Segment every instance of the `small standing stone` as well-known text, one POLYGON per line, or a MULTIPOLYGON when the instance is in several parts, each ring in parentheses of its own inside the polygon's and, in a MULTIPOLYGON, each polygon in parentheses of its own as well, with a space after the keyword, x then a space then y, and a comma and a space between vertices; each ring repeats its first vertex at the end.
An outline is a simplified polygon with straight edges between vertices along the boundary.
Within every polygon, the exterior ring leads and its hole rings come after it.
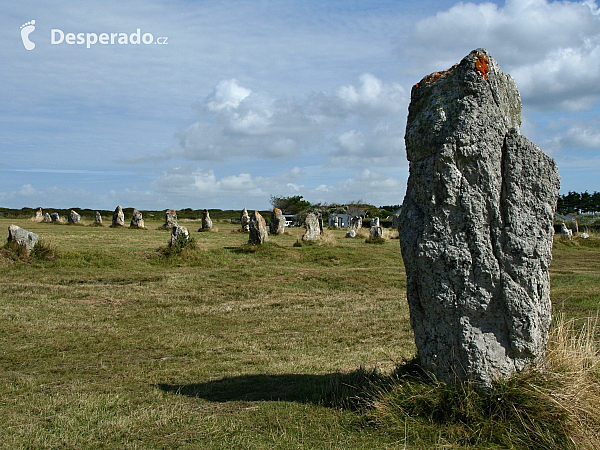
POLYGON ((124 214, 121 205, 117 206, 113 214, 112 223, 111 227, 123 227, 124 225, 124 214))
POLYGON ((160 227, 166 229, 171 229, 176 226, 178 225, 177 220, 177 215, 175 210, 171 209, 167 209, 165 212, 165 224, 164 224, 160 227))
POLYGON ((68 223, 75 224, 79 224, 81 220, 81 216, 75 211, 74 210, 70 210, 68 217, 68 223))
POLYGON ((52 221, 52 219, 49 213, 45 213, 43 218, 42 222, 47 223, 53 222, 52 221))
POLYGON ((348 238, 355 238, 356 236, 356 231, 353 229, 351 229, 347 231, 346 236, 348 238))
POLYGON ((172 246, 176 244, 179 239, 180 235, 184 236, 185 240, 189 239, 189 232, 186 227, 177 225, 176 225, 172 227, 172 229, 170 242, 170 246, 172 246))
POLYGON ((380 221, 379 217, 374 217, 370 222, 370 227, 379 227, 380 225, 380 221))
POLYGON ((351 218, 350 223, 350 228, 353 229, 357 230, 362 228, 362 218, 359 216, 355 216, 351 218))
POLYGON ((60 217, 58 213, 56 212, 55 212, 50 215, 52 223, 59 223, 60 221, 60 217))
POLYGON ((309 213, 306 217, 305 222, 305 226, 306 230, 302 238, 303 241, 314 241, 320 239, 321 232, 320 230, 318 217, 313 213, 309 213))
POLYGON ((383 238, 383 228, 380 226, 371 226, 370 231, 370 238, 372 239, 383 238))
POLYGON ((205 208, 202 213, 203 214, 202 221, 202 226, 200 230, 197 231, 209 231, 212 229, 213 225, 212 219, 210 217, 209 211, 205 208))
POLYGON ((41 206, 35 213, 35 220, 38 221, 42 221, 43 217, 43 212, 41 206))
POLYGON ((132 214, 132 218, 130 224, 130 228, 136 228, 143 229, 145 224, 142 215, 142 213, 136 209, 134 209, 132 214))
POLYGON ((272 213, 270 225, 270 234, 283 234, 285 231, 285 218, 282 213, 282 211, 278 208, 274 208, 272 213))
POLYGON ((249 239, 248 244, 257 245, 263 244, 263 243, 268 241, 268 236, 266 224, 265 220, 259 212, 256 210, 250 218, 249 225, 249 239))
POLYGON ((102 225, 102 217, 99 211, 96 211, 95 214, 95 222, 93 222, 97 225, 102 225))
POLYGON ((8 238, 8 242, 14 242, 25 247, 28 253, 32 250, 38 241, 40 237, 36 234, 28 231, 15 225, 10 225, 8 228, 9 235, 8 238))
POLYGON ((392 228, 397 230, 400 225, 400 215, 396 213, 397 214, 392 215, 392 228))
POLYGON ((242 233, 243 232, 249 232, 250 217, 246 208, 244 208, 242 212, 240 220, 242 233))

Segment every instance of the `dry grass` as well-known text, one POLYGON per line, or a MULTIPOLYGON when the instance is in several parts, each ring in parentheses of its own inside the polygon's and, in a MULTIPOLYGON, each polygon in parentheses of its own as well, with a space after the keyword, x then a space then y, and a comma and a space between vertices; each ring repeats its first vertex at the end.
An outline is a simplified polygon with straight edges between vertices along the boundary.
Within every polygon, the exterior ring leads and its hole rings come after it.
MULTIPOLYGON (((387 240, 381 245, 366 245, 362 239, 344 239, 346 230, 332 230, 325 233, 336 245, 293 246, 305 229, 292 227, 282 236, 270 236, 270 245, 244 252, 248 234, 235 232, 240 225, 219 223, 220 232, 202 233, 190 230, 197 246, 166 257, 164 252, 170 234, 156 229, 163 220, 147 221, 148 231, 140 232, 126 228, 57 226, 23 220, 15 223, 38 234, 54 250, 54 259, 0 259, 0 348, 1 448, 303 448, 344 449, 403 448, 405 435, 408 448, 511 448, 506 444, 492 444, 498 422, 481 413, 474 426, 422 421, 422 416, 393 414, 375 421, 373 414, 379 409, 361 410, 365 393, 401 376, 397 363, 415 355, 414 341, 409 324, 404 271, 397 240, 387 240)), ((585 414, 594 409, 598 397, 584 395, 594 388, 593 338, 563 339, 553 334, 548 354, 549 369, 503 387, 501 401, 437 387, 427 380, 411 385, 428 398, 438 398, 441 411, 449 411, 447 398, 465 407, 453 412, 473 411, 472 404, 495 405, 504 415, 503 405, 517 405, 523 422, 538 403, 553 417, 580 417, 561 421, 579 446, 591 441, 596 419, 585 414), (574 346, 584 348, 588 357, 577 358, 569 353, 574 346), (567 399, 572 412, 556 405, 561 398, 567 399), (571 422, 581 429, 572 431, 571 422)), ((551 273, 554 308, 573 318, 594 315, 600 303, 600 252, 593 240, 578 244, 557 241, 551 273)), ((577 333, 584 329, 576 320, 572 327, 577 333)), ((408 364, 400 364, 406 374, 413 374, 408 364)), ((0 227, 12 223, 0 218, 0 227)))
POLYGON ((600 448, 600 383, 600 348, 598 344, 600 337, 600 325, 598 317, 583 319, 566 319, 563 315, 559 315, 555 320, 550 336, 547 353, 548 369, 545 375, 551 379, 549 384, 552 388, 544 384, 534 384, 530 388, 539 393, 546 401, 565 411, 569 418, 570 424, 570 434, 577 448, 596 449, 600 448))

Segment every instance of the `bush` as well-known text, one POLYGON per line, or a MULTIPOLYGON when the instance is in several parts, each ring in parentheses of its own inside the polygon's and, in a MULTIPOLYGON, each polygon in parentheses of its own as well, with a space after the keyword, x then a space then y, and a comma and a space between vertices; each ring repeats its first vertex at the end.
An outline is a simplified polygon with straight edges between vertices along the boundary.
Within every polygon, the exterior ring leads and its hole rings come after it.
POLYGON ((185 235, 181 233, 176 241, 172 243, 170 242, 165 252, 165 256, 170 257, 175 255, 179 255, 185 251, 192 250, 197 247, 197 243, 195 239, 189 235, 186 239, 185 235))

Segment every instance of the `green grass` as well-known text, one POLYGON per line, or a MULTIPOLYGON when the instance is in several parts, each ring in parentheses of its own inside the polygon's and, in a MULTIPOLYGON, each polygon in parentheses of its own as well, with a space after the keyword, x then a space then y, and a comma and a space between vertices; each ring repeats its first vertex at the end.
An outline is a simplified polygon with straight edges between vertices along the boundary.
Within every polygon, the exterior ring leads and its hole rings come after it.
MULTIPOLYGON (((416 448, 481 448, 489 439, 476 440, 466 427, 451 417, 440 420, 389 421, 402 414, 383 414, 411 396, 398 393, 398 380, 409 372, 415 350, 406 301, 406 281, 397 239, 387 239, 380 245, 367 245, 363 239, 344 239, 345 230, 330 230, 324 243, 294 247, 305 229, 293 227, 260 248, 247 247, 248 234, 234 232, 239 226, 219 223, 219 232, 199 233, 200 221, 185 223, 196 245, 165 255, 170 234, 159 230, 160 220, 146 222, 147 231, 102 227, 76 227, 0 219, 0 227, 14 223, 40 235, 45 246, 35 258, 0 258, 0 431, 2 448, 357 448, 416 448), (444 424, 456 424, 456 430, 444 430, 444 424)), ((589 242, 584 245, 557 243, 552 270, 552 294, 556 308, 573 318, 597 314, 600 279, 600 250, 589 242)), ((414 389, 427 389, 455 404, 465 397, 486 406, 488 400, 450 392, 425 379, 412 379, 414 389)))

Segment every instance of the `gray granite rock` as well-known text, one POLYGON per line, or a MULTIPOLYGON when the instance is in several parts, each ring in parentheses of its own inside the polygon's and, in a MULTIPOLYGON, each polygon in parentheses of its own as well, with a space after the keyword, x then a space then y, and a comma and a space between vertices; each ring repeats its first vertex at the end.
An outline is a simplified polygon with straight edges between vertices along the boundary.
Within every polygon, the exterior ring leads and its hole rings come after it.
POLYGON ((383 238, 383 228, 380 226, 371 226, 370 231, 370 238, 373 239, 379 238, 383 238))
POLYGON ((76 211, 72 210, 70 210, 68 217, 68 223, 75 224, 79 224, 81 220, 81 216, 76 211))
POLYGON ((161 227, 171 229, 176 226, 178 225, 177 220, 177 214, 175 210, 171 209, 167 209, 165 212, 165 224, 161 227))
POLYGON ((302 238, 303 241, 314 241, 320 239, 321 233, 318 217, 314 213, 310 213, 306 215, 305 224, 305 228, 306 230, 302 238))
POLYGON ((203 214, 202 221, 202 225, 200 230, 198 231, 209 231, 212 229, 213 225, 212 219, 210 217, 209 211, 205 208, 202 213, 203 214))
POLYGON ((270 234, 277 235, 283 234, 285 231, 285 218, 282 213, 282 211, 278 208, 274 208, 272 213, 270 225, 270 234))
POLYGON ((134 209, 132 213, 132 218, 130 224, 130 228, 136 228, 141 229, 145 228, 145 224, 143 218, 142 213, 136 209, 134 209))
POLYGON ((96 211, 95 214, 95 219, 94 223, 97 225, 102 225, 103 221, 102 222, 102 217, 99 211, 96 211))
POLYGON ((33 218, 37 221, 42 221, 43 219, 43 213, 42 208, 39 208, 35 213, 35 217, 33 218))
POLYGON ((380 221, 379 217, 375 217, 371 219, 370 223, 370 227, 379 227, 380 225, 380 221))
POLYGON ((259 212, 255 211, 250 218, 249 225, 249 239, 248 244, 259 245, 264 243, 268 241, 268 236, 266 224, 265 220, 259 212))
POLYGON ((55 212, 50 215, 52 223, 59 223, 60 221, 60 217, 58 213, 56 212, 55 212))
POLYGON ((176 244, 180 237, 182 235, 185 240, 189 239, 189 232, 186 227, 177 225, 173 225, 171 235, 170 242, 170 246, 172 246, 176 244))
POLYGON ((400 215, 396 213, 392 215, 392 228, 394 229, 398 229, 400 222, 400 215))
POLYGON ((41 222, 48 223, 52 222, 52 219, 49 213, 45 213, 43 218, 41 222))
POLYGON ((347 231, 346 236, 348 238, 355 238, 356 236, 356 231, 353 229, 351 229, 347 231))
POLYGON ((453 68, 427 76, 412 88, 405 138, 407 155, 410 162, 410 174, 400 220, 400 240, 407 276, 407 293, 413 330, 422 367, 434 373, 438 379, 448 382, 471 380, 489 388, 495 379, 506 377, 544 359, 551 314, 548 268, 551 261, 554 210, 558 194, 559 178, 555 162, 519 133, 521 102, 515 82, 499 66, 483 48, 472 52, 453 68))
POLYGON ((240 220, 241 226, 241 231, 244 232, 249 232, 249 229, 250 217, 246 208, 244 208, 241 214, 240 220))
POLYGON ((117 206, 113 214, 112 223, 111 227, 123 227, 124 225, 124 214, 121 206, 117 206))
POLYGON ((361 229, 362 227, 362 218, 359 216, 355 216, 350 219, 350 224, 349 228, 356 230, 361 229))
POLYGON ((25 247, 28 253, 34 248, 39 239, 38 235, 32 232, 26 230, 15 225, 10 225, 8 228, 8 242, 14 242, 25 247))

